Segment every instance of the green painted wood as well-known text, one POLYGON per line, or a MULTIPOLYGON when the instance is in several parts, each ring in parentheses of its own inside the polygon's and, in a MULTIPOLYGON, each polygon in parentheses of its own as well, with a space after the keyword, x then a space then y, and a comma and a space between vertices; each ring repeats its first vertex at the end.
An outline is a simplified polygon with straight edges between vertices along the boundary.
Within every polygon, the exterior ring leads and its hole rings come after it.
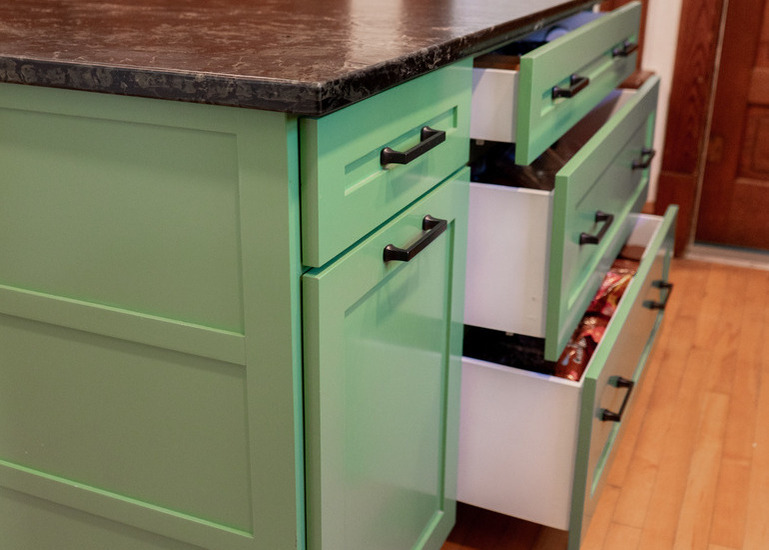
POLYGON ((465 168, 456 178, 443 184, 328 267, 310 271, 303 277, 307 440, 308 548, 312 550, 346 550, 439 549, 454 523, 456 486, 459 391, 467 203, 469 174, 465 168), (426 214, 449 221, 448 229, 410 262, 383 262, 382 253, 387 244, 406 246, 422 234, 421 221, 426 214))
POLYGON ((673 253, 675 225, 678 206, 669 206, 653 239, 647 246, 645 255, 633 280, 626 291, 584 375, 578 447, 575 468, 569 541, 569 550, 577 550, 593 514, 612 459, 612 452, 632 411, 632 406, 643 379, 644 369, 664 315, 664 310, 653 310, 643 306, 646 300, 659 301, 668 291, 652 287, 653 281, 667 281, 669 266, 673 253), (614 387, 610 380, 615 376, 622 376, 635 381, 636 387, 631 395, 621 423, 603 422, 600 418, 600 409, 605 408, 617 412, 627 390, 614 387))
POLYGON ((242 365, 245 364, 245 338, 242 334, 154 316, 124 309, 105 306, 59 296, 0 285, 0 313, 67 327, 101 335, 164 348, 242 365))
MULTIPOLYGON (((181 125, 155 124, 146 117, 136 121, 108 119, 85 111, 79 115, 9 107, 2 110, 0 162, 4 167, 2 197, 0 204, 0 270, 0 281, 7 286, 52 294, 238 332, 243 330, 239 252, 239 216, 237 136, 233 131, 208 131, 181 125)), ((11 93, 4 91, 2 97, 11 100, 11 93)))
POLYGON ((645 200, 648 183, 648 170, 632 170, 633 162, 639 159, 643 148, 652 146, 653 138, 653 124, 656 108, 659 85, 659 77, 651 77, 557 174, 553 202, 553 212, 549 267, 545 358, 556 361, 598 288, 609 266, 628 236, 627 227, 623 222, 629 212, 640 210, 645 200), (603 227, 603 223, 595 223, 595 213, 599 210, 613 214, 615 219, 599 245, 579 245, 579 239, 582 232, 594 234, 603 227))
POLYGON ((632 2, 545 45, 521 57, 517 105, 516 150, 516 163, 526 165, 532 162, 554 142, 585 115, 611 91, 635 70, 637 53, 626 57, 612 57, 612 50, 627 40, 637 41, 641 10, 640 2, 632 2), (576 74, 590 79, 589 86, 571 98, 552 99, 553 86, 568 87, 571 74, 576 74))
POLYGON ((435 71, 325 117, 301 120, 302 214, 302 230, 303 262, 309 266, 321 266, 449 176, 459 166, 468 161, 468 147, 472 60, 466 59, 448 67, 435 71), (385 167, 380 164, 380 151, 386 147, 405 152, 420 142, 420 130, 424 125, 446 132, 446 141, 406 165, 391 164, 385 167))
POLYGON ((15 550, 179 549, 284 549, 304 547, 304 479, 302 423, 298 141, 297 121, 282 114, 5 84, 0 86, 0 261, 0 342, 0 531, 4 545, 15 550))

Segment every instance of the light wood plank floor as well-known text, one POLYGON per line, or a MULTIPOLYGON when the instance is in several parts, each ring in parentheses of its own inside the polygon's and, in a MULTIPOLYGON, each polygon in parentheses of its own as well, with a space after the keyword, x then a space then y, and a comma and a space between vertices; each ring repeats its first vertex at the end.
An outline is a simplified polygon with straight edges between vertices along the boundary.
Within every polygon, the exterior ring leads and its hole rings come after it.
MULTIPOLYGON (((769 550, 769 271, 679 259, 673 262, 671 280, 675 283, 662 331, 649 362, 644 385, 639 393, 597 509, 581 550, 769 550)), ((565 550, 565 533, 460 504, 457 524, 441 550, 565 550)))

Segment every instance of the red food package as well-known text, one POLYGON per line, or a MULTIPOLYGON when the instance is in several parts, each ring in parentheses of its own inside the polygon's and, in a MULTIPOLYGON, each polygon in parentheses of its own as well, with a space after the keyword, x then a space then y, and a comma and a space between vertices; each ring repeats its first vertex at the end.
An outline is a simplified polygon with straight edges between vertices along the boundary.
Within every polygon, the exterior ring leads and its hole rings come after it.
POLYGON ((598 315, 586 315, 579 324, 564 350, 555 367, 554 375, 560 377, 576 381, 580 379, 604 333, 609 320, 605 317, 598 315))
POLYGON ((617 260, 606 275, 599 289, 588 308, 588 313, 596 313, 611 317, 616 309, 618 303, 635 273, 637 269, 637 263, 629 260, 617 260))
POLYGON ((604 334, 609 321, 608 316, 587 314, 580 323, 573 338, 579 339, 583 337, 590 337, 596 345, 600 342, 604 334))
POLYGON ((578 381, 582 376, 598 344, 602 339, 609 321, 628 285, 637 271, 639 262, 632 259, 622 258, 615 261, 606 276, 583 318, 562 353, 555 367, 554 375, 571 380, 578 381))
POLYGON ((595 345, 590 338, 583 338, 577 341, 571 341, 568 343, 555 367, 554 375, 559 377, 577 381, 580 379, 588 363, 594 349, 595 345))

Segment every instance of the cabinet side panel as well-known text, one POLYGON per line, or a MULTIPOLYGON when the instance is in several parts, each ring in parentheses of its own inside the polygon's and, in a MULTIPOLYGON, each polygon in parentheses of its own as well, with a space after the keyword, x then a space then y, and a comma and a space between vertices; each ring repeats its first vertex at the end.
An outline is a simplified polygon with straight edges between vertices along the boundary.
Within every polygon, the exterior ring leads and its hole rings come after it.
POLYGON ((0 189, 0 283, 10 287, 41 292, 242 333, 237 138, 236 133, 132 121, 4 107, 0 109, 0 161, 4 171, 0 189))
POLYGON ((244 550, 304 547, 299 284, 299 223, 297 134, 295 121, 283 114, 12 85, 0 85, 0 159, 8 169, 0 180, 0 297, 0 333, 0 501, 24 500, 17 515, 0 520, 0 530, 16 533, 19 548, 33 547, 39 530, 61 538, 61 550, 122 548, 123 535, 136 538, 130 550, 198 548, 244 550), (90 534, 105 544, 76 545, 90 534))
MULTIPOLYGON (((7 486, 40 494, 37 482, 44 479, 52 492, 59 492, 63 484, 90 505, 112 515, 110 499, 126 499, 138 506, 148 505, 168 514, 182 514, 249 532, 251 528, 251 506, 247 483, 249 466, 248 459, 245 405, 245 369, 238 365, 227 364, 8 316, 0 316, 0 347, 3 351, 3 367, 0 371, 0 481, 7 486)), ((62 493, 57 500, 76 498, 62 493)))
POLYGON ((0 527, 4 547, 15 550, 101 550, 105 549, 118 550, 201 550, 200 546, 187 544, 129 526, 120 522, 112 521, 71 508, 55 504, 45 499, 37 498, 21 492, 0 488, 0 527))

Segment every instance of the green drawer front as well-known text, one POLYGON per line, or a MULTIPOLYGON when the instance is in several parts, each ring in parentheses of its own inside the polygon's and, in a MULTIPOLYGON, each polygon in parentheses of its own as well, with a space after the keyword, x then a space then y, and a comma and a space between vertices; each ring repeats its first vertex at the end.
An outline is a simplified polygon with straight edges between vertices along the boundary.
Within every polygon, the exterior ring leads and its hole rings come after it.
POLYGON ((648 222, 656 219, 657 224, 637 273, 624 295, 585 374, 573 497, 570 536, 570 549, 578 549, 581 536, 586 530, 605 480, 603 473, 608 471, 613 448, 632 409, 633 398, 641 381, 646 361, 651 349, 664 313, 664 305, 669 295, 669 290, 659 288, 659 283, 668 281, 668 270, 673 251, 675 221, 678 207, 670 206, 664 217, 631 215, 626 223, 632 227, 638 218, 648 222), (633 380, 636 386, 633 391, 615 386, 617 377, 633 380), (603 410, 622 413, 620 422, 602 419, 603 410), (654 308, 653 303, 663 308, 654 308))
POLYGON ((516 131, 516 162, 522 165, 529 164, 595 106, 613 89, 634 71, 636 63, 636 53, 625 56, 614 56, 613 52, 627 41, 636 43, 640 23, 641 3, 633 2, 535 50, 521 57, 518 102, 518 123, 516 131), (571 98, 553 98, 553 87, 569 88, 572 74, 589 79, 589 84, 571 98))
POLYGON ((328 267, 311 271, 303 277, 304 303, 308 550, 390 550, 394 549, 439 550, 454 523, 458 446, 459 385, 462 331, 468 173, 464 170, 458 178, 448 181, 328 267), (447 221, 446 228, 409 261, 383 261, 383 249, 389 244, 405 246, 424 236, 422 221, 427 214, 447 221))
POLYGON ((321 266, 386 221, 465 164, 468 159, 469 119, 472 78, 471 59, 433 72, 323 118, 301 120, 302 220, 303 263, 308 266, 321 266), (406 164, 380 165, 380 152, 386 147, 405 153, 421 142, 421 129, 426 126, 445 133, 445 140, 406 164))
POLYGON ((634 164, 648 159, 641 152, 652 145, 659 79, 655 76, 646 82, 564 167, 556 176, 554 199, 549 273, 546 336, 546 358, 556 360, 597 289, 608 267, 627 237, 623 221, 630 211, 639 211, 645 201, 649 170, 634 168, 634 164), (582 233, 597 236, 604 232, 598 244, 579 244, 582 233), (613 215, 613 221, 595 221, 598 211, 613 215))

